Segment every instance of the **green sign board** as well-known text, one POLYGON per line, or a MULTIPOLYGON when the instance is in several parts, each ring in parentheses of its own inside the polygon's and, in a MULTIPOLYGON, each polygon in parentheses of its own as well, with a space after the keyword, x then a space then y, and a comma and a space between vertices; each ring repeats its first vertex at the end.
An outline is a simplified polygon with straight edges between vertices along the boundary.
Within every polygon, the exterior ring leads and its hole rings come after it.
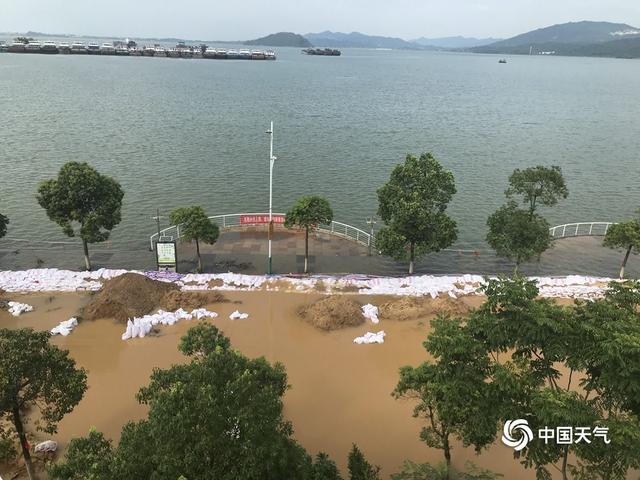
POLYGON ((177 264, 176 242, 172 241, 168 242, 162 242, 158 241, 156 244, 156 252, 158 268, 162 270, 170 269, 175 271, 177 264))

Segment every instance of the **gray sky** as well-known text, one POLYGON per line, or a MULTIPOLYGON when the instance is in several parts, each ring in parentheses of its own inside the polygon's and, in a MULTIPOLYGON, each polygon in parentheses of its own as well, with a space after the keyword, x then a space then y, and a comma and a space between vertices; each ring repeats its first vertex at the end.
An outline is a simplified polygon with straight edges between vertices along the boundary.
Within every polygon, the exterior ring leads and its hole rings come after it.
POLYGON ((405 38, 450 36, 457 35, 484 37, 508 37, 537 28, 570 21, 591 20, 620 22, 640 27, 640 0, 634 0, 225 0, 100 0, 0 0, 0 31, 37 31, 51 33, 69 33, 111 36, 164 37, 211 40, 249 39, 280 31, 303 33, 327 30, 365 33, 405 38))

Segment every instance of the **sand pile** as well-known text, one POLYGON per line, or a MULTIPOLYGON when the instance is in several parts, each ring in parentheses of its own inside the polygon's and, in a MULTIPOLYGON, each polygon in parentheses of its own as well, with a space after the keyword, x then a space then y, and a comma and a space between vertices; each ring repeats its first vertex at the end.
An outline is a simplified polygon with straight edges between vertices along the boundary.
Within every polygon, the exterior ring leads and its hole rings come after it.
POLYGON ((127 273, 106 282, 102 290, 93 297, 91 301, 85 308, 82 315, 83 319, 94 320, 104 318, 113 318, 119 321, 125 322, 130 318, 141 317, 156 310, 166 295, 171 292, 178 291, 178 286, 172 283, 162 282, 150 279, 141 274, 127 273))
POLYGON ((159 305, 161 309, 168 311, 175 311, 181 308, 188 310, 198 309, 206 305, 216 303, 223 303, 228 301, 225 296, 218 292, 209 291, 207 292, 188 292, 176 290, 168 291, 163 297, 159 305))
POLYGON ((416 320, 434 317, 440 314, 453 316, 460 315, 464 315, 469 312, 470 307, 458 299, 453 299, 448 296, 442 296, 434 299, 430 297, 402 297, 380 305, 379 310, 379 317, 383 320, 390 320, 407 321, 416 320))
POLYGON ((328 331, 343 328, 361 325, 366 321, 362 311, 361 305, 357 302, 345 296, 337 295, 325 297, 312 304, 300 308, 298 312, 299 316, 307 322, 319 329, 328 331))

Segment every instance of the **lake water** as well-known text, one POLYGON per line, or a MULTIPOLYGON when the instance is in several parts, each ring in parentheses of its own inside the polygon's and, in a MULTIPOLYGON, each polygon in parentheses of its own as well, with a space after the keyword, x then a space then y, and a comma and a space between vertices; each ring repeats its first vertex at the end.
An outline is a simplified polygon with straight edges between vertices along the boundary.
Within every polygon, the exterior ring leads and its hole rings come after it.
POLYGON ((131 251, 132 259, 147 248, 149 235, 156 230, 152 217, 158 207, 165 215, 174 207, 200 203, 209 214, 268 210, 268 122, 275 121, 274 211, 285 211, 298 196, 313 193, 328 197, 338 220, 366 229, 365 219, 377 210, 376 190, 408 152, 430 151, 455 175, 458 191, 449 211, 459 224, 459 248, 485 248, 486 217, 503 202, 508 175, 515 169, 541 164, 562 166, 570 191, 569 199, 544 212, 552 225, 580 221, 616 221, 629 217, 640 204, 640 82, 640 62, 628 60, 526 56, 508 57, 507 65, 499 65, 495 56, 407 51, 344 50, 341 58, 303 56, 298 49, 279 48, 277 62, 191 60, 162 58, 0 54, 0 211, 12 219, 7 239, 68 240, 34 200, 38 182, 54 176, 65 161, 86 161, 119 181, 126 192, 122 223, 112 232, 113 247, 131 251))

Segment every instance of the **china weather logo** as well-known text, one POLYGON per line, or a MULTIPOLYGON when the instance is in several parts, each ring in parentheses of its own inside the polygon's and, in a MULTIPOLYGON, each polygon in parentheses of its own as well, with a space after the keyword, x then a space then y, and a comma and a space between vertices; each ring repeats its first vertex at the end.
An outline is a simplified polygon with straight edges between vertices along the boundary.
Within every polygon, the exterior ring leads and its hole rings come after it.
POLYGON ((529 426, 527 420, 521 419, 515 420, 508 420, 504 425, 503 429, 502 442, 507 446, 514 448, 515 451, 522 451, 533 439, 533 432, 529 426))

